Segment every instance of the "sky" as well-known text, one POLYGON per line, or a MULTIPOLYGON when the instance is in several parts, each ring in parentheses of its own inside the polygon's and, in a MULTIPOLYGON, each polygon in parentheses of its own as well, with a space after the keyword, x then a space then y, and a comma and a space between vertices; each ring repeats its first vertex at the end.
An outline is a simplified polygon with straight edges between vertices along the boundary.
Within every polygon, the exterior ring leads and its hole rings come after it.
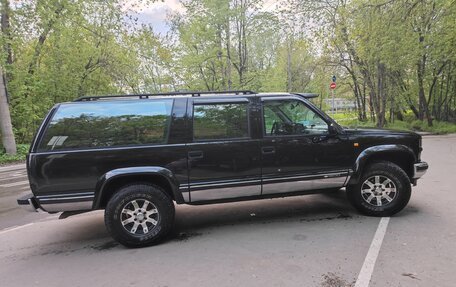
POLYGON ((181 4, 179 0, 159 0, 153 3, 145 5, 134 5, 138 2, 134 0, 129 0, 130 4, 129 10, 130 9, 136 12, 136 16, 140 24, 148 24, 152 26, 155 32, 165 34, 169 29, 166 23, 167 15, 172 12, 184 12, 185 10, 181 4))
MULTIPOLYGON (((148 24, 153 27, 154 31, 162 34, 166 34, 169 30, 169 28, 166 23, 167 15, 172 12, 185 12, 185 9, 181 3, 183 1, 177 0, 159 0, 153 3, 149 4, 137 4, 138 2, 134 0, 127 0, 130 4, 128 9, 135 11, 138 18, 139 23, 143 24, 148 24)), ((273 10, 279 1, 277 0, 264 0, 263 10, 273 10)))

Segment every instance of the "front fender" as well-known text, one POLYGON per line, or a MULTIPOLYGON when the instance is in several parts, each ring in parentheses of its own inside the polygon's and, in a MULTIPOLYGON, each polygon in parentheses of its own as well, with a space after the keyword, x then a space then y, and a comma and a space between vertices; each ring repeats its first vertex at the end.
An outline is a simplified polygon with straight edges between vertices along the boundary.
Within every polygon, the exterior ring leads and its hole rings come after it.
POLYGON ((409 157, 412 163, 416 162, 416 157, 412 149, 404 145, 396 144, 389 144, 387 145, 382 145, 372 146, 362 151, 358 156, 355 162, 353 169, 353 173, 350 179, 349 184, 356 184, 358 181, 366 164, 372 156, 385 155, 404 154, 409 157))
POLYGON ((179 191, 179 183, 177 179, 173 173, 168 169, 162 167, 152 166, 142 166, 140 167, 132 167, 115 169, 108 172, 101 176, 97 183, 96 187, 94 200, 93 205, 93 209, 98 209, 100 206, 101 200, 103 196, 107 191, 107 187, 109 184, 111 182, 122 177, 135 176, 144 176, 150 175, 159 176, 166 180, 169 184, 174 197, 177 203, 180 203, 184 201, 182 194, 179 191))

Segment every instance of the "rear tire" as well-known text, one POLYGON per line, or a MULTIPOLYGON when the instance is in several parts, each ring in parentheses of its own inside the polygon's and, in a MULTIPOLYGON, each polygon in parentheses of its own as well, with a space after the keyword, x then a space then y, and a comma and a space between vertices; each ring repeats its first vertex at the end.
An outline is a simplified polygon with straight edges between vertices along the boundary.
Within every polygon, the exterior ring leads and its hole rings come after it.
POLYGON ((394 215, 403 209, 409 202, 411 195, 411 184, 408 176, 403 169, 391 162, 382 161, 376 162, 367 167, 366 171, 362 175, 358 183, 347 187, 347 198, 356 209, 362 213, 371 216, 376 216, 381 217, 394 215))
POLYGON ((105 210, 105 224, 108 231, 113 238, 124 246, 131 247, 140 247, 152 245, 160 242, 171 230, 173 226, 175 212, 173 202, 161 187, 147 183, 137 183, 120 188, 109 201, 105 210))

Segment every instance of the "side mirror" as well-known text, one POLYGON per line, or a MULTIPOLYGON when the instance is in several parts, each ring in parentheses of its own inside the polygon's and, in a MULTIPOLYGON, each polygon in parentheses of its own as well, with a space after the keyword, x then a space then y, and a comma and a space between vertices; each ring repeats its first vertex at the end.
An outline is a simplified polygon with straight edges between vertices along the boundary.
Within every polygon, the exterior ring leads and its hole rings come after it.
POLYGON ((328 131, 330 135, 334 135, 338 134, 338 133, 337 129, 332 125, 334 124, 330 124, 328 127, 328 131))

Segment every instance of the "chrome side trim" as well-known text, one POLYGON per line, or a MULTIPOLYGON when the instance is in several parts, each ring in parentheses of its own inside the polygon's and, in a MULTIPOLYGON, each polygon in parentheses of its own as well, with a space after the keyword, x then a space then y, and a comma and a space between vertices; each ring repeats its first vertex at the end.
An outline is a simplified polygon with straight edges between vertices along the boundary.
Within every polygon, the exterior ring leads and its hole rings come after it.
POLYGON ((76 201, 78 202, 57 203, 48 203, 50 204, 42 203, 40 204, 43 209, 48 212, 55 212, 70 211, 91 210, 92 208, 92 201, 76 201))
POLYGON ((130 146, 114 147, 102 147, 87 149, 64 150, 48 151, 33 152, 34 155, 39 155, 69 153, 94 152, 106 150, 119 150, 140 149, 150 148, 171 147, 178 147, 182 146, 183 147, 187 145, 185 144, 158 144, 154 145, 152 144, 150 145, 134 145, 130 146))
POLYGON ((313 190, 329 188, 342 188, 347 178, 346 174, 344 176, 306 180, 288 181, 284 182, 270 183, 263 184, 263 190, 262 194, 269 194, 286 193, 298 191, 313 190))
POLYGON ((81 200, 88 199, 92 199, 95 197, 92 195, 89 195, 85 196, 79 196, 67 197, 49 198, 38 198, 40 203, 46 202, 49 201, 65 201, 78 200, 83 199, 81 200))
POLYGON ((414 173, 412 178, 414 179, 418 179, 420 178, 426 173, 429 166, 428 165, 426 162, 421 162, 419 163, 415 163, 414 166, 414 173))
POLYGON ((253 184, 253 185, 230 187, 212 188, 207 189, 195 190, 191 191, 191 202, 210 200, 223 199, 240 197, 260 195, 261 193, 261 184, 253 184))
POLYGON ((338 177, 345 177, 349 174, 346 170, 342 172, 336 172, 319 174, 307 175, 288 176, 286 177, 279 177, 263 178, 263 183, 267 182, 285 180, 296 180, 303 179, 301 180, 312 179, 322 179, 338 177))
POLYGON ((48 195, 36 196, 37 199, 57 198, 66 198, 76 196, 94 196, 94 193, 92 192, 83 192, 79 193, 70 193, 60 194, 48 195))
POLYGON ((190 189, 195 189, 199 188, 212 187, 222 186, 226 187, 235 185, 244 184, 250 184, 248 183, 255 184, 260 184, 262 180, 258 179, 257 180, 253 180, 235 181, 228 181, 211 183, 199 184, 192 184, 190 185, 190 189))
MULTIPOLYGON (((346 170, 327 173, 308 175, 297 175, 276 177, 272 177, 260 179, 232 180, 197 183, 190 184, 190 201, 193 202, 242 197, 255 196, 263 194, 285 193, 297 191, 330 188, 338 188, 343 187, 349 177, 350 172, 346 170)), ((181 185, 180 190, 185 189, 181 185)))
POLYGON ((40 207, 44 210, 48 212, 59 212, 70 211, 91 210, 92 208, 94 197, 94 192, 85 192, 83 193, 59 194, 40 196, 36 197, 40 207))

